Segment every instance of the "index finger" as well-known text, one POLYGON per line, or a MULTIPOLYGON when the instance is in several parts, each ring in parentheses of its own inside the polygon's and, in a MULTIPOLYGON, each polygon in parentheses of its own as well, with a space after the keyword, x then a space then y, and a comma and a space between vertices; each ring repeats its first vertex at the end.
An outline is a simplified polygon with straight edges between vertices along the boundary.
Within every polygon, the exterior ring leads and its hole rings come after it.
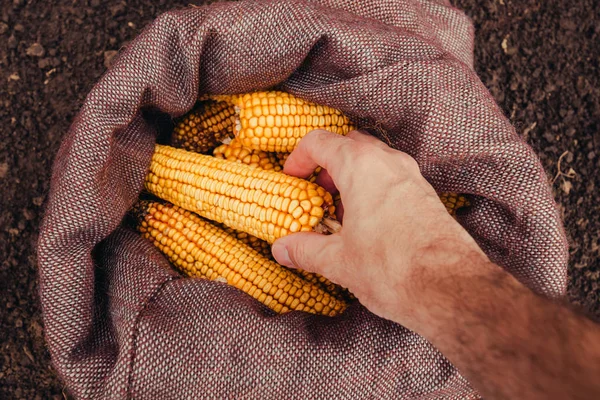
POLYGON ((334 182, 341 177, 341 172, 347 167, 348 151, 356 142, 351 138, 323 130, 314 130, 305 135, 300 141, 298 145, 290 155, 286 161, 283 172, 290 175, 306 178, 319 166, 327 170, 334 182))

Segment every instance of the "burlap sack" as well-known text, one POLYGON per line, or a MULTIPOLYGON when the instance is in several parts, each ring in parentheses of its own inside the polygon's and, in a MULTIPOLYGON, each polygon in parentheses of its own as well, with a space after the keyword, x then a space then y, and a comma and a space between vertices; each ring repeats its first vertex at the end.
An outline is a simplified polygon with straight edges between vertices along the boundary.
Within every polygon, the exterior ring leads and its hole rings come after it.
POLYGON ((176 118, 190 110, 199 94, 243 92, 277 86, 294 94, 370 121, 396 147, 416 157, 424 174, 437 190, 473 194, 473 206, 460 220, 491 258, 539 293, 555 297, 565 292, 567 251, 565 236, 543 171, 532 150, 523 143, 472 70, 473 29, 468 19, 443 0, 320 0, 274 0, 216 4, 165 13, 124 50, 115 65, 92 90, 57 154, 48 206, 39 241, 40 286, 47 340, 55 367, 71 392, 79 398, 176 398, 474 398, 479 397, 454 367, 424 339, 394 323, 377 318, 357 303, 339 318, 331 319, 298 312, 277 316, 248 296, 224 284, 183 278, 170 270, 166 259, 150 244, 119 223, 138 195, 155 142, 156 128, 150 117, 162 112, 176 118))

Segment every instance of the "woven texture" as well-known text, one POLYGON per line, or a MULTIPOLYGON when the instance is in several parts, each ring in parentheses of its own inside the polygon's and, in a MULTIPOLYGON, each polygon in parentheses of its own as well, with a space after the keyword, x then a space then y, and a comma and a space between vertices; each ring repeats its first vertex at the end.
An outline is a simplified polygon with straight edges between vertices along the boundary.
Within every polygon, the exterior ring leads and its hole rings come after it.
POLYGON ((459 373, 430 343, 399 325, 377 318, 357 303, 337 319, 294 313, 277 316, 250 297, 220 283, 185 279, 170 271, 166 259, 150 244, 119 224, 140 192, 157 133, 153 116, 160 112, 177 118, 190 110, 199 94, 244 92, 276 86, 308 100, 338 108, 371 127, 379 137, 416 158, 424 175, 437 190, 472 194, 472 207, 458 218, 490 257, 534 290, 551 298, 564 295, 566 283, 567 243, 545 174, 531 149, 523 143, 472 70, 473 29, 468 19, 444 0, 296 1, 245 1, 178 10, 162 15, 119 55, 117 62, 91 91, 57 155, 49 201, 39 241, 40 288, 47 340, 55 366, 71 393, 80 398, 144 399, 183 398, 425 398, 466 399, 479 397, 459 373))

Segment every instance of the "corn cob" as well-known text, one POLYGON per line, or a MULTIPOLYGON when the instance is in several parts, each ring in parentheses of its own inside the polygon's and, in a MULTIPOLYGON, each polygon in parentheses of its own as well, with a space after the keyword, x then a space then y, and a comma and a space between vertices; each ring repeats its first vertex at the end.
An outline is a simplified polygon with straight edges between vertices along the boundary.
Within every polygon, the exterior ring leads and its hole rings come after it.
POLYGON ((301 138, 309 132, 316 129, 323 129, 340 134, 345 135, 353 128, 348 118, 339 111, 330 107, 315 104, 296 97, 288 93, 277 91, 267 91, 236 95, 211 95, 203 98, 230 103, 235 107, 235 122, 234 133, 245 147, 270 152, 290 152, 294 149, 301 138))
MULTIPOLYGON (((267 258, 274 260, 272 256, 271 247, 267 242, 241 231, 237 231, 222 224, 212 223, 216 226, 222 229, 229 234, 233 236, 267 258)), ((291 271, 312 283, 318 285, 331 294, 337 296, 347 294, 347 290, 329 280, 321 275, 299 269, 295 269, 291 271)))
POLYGON ((335 209, 331 195, 318 185, 278 172, 253 168, 243 164, 160 145, 156 145, 149 172, 146 178, 145 187, 150 193, 209 219, 222 223, 234 229, 243 231, 271 243, 277 239, 293 232, 308 231, 324 232, 339 229, 340 225, 334 219, 335 209))
POLYGON ((225 102, 220 102, 209 101, 201 103, 198 108, 187 115, 176 125, 172 137, 172 142, 174 146, 182 148, 186 150, 201 153, 207 153, 220 144, 224 139, 233 137, 233 129, 235 121, 234 108, 229 104, 225 102))
MULTIPOLYGON (((332 295, 339 297, 341 296, 350 300, 356 299, 347 289, 346 289, 332 282, 321 275, 299 269, 295 269, 291 271, 309 282, 319 286, 332 295)), ((236 237, 237 239, 246 244, 262 255, 274 261, 271 250, 271 246, 267 242, 241 231, 237 231, 223 225, 215 224, 228 233, 236 237)))
POLYGON ((468 200, 464 195, 450 192, 447 192, 439 194, 440 199, 446 208, 450 215, 455 216, 457 210, 463 207, 468 207, 470 204, 468 200))
MULTIPOLYGON (((330 294, 339 297, 345 298, 349 300, 354 300, 355 298, 348 290, 332 282, 323 276, 315 273, 306 271, 299 269, 295 269, 290 271, 292 272, 309 282, 318 286, 330 294)), ((214 225, 222 229, 229 234, 235 237, 243 243, 247 245, 268 259, 275 261, 272 255, 271 246, 265 241, 241 231, 237 231, 222 224, 214 223, 214 225)))
POLYGON ((176 206, 149 201, 141 201, 133 209, 131 213, 135 220, 138 231, 160 249, 179 270, 188 276, 223 281, 245 292, 278 313, 284 313, 292 310, 332 316, 340 314, 347 307, 344 301, 329 294, 320 287, 305 280, 278 264, 262 256, 251 248, 209 222, 191 213, 176 206))
MULTIPOLYGON (((309 282, 319 286, 332 295, 337 296, 341 296, 350 300, 356 299, 347 289, 346 289, 332 282, 326 278, 318 274, 299 269, 295 269, 291 271, 309 282)), ((212 222, 213 224, 224 231, 250 247, 265 257, 274 261, 271 250, 271 246, 265 241, 241 231, 237 231, 222 224, 212 222)))
POLYGON ((243 146, 238 139, 233 139, 228 143, 220 145, 213 150, 213 156, 223 159, 240 162, 253 167, 258 167, 267 170, 281 171, 282 168, 277 157, 274 153, 269 153, 262 151, 249 149, 243 146))

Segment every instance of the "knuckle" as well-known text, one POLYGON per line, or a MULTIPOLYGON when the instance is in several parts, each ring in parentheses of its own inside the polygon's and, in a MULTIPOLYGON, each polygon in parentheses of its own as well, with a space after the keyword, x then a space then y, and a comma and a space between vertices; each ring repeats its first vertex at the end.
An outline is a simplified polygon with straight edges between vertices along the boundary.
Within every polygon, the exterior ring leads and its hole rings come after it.
POLYGON ((309 140, 317 142, 321 142, 327 140, 333 133, 330 132, 323 129, 316 129, 307 133, 304 137, 304 139, 308 138, 309 140))
POLYGON ((298 148, 303 148, 307 149, 318 148, 321 144, 323 135, 326 131, 318 130, 314 130, 309 132, 299 141, 298 148))
POLYGON ((359 137, 364 135, 365 136, 367 135, 365 131, 357 130, 350 130, 352 131, 348 132, 347 136, 351 138, 359 137))
POLYGON ((416 160, 412 157, 406 153, 400 152, 399 151, 396 155, 399 164, 404 168, 410 171, 411 172, 420 172, 420 169, 418 164, 416 160))
POLYGON ((374 147, 366 143, 360 142, 355 142, 353 143, 347 143, 348 147, 352 146, 351 147, 350 153, 355 162, 360 163, 371 163, 374 157, 373 156, 374 147))
POLYGON ((315 151, 320 151, 326 148, 332 150, 338 146, 342 146, 346 144, 351 141, 347 138, 331 132, 322 129, 319 129, 308 132, 310 133, 306 134, 302 140, 300 140, 300 145, 304 141, 306 146, 310 147, 315 151))

